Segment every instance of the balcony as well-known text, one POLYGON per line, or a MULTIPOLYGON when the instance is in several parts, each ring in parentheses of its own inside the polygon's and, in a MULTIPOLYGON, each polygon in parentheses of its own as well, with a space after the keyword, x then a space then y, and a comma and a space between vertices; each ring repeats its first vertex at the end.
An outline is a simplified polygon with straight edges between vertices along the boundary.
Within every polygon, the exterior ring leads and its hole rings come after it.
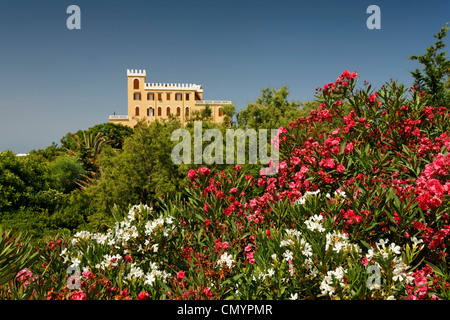
POLYGON ((195 103, 197 105, 204 105, 208 104, 209 105, 231 105, 232 103, 232 101, 214 100, 196 100, 195 103))
POLYGON ((128 115, 110 115, 109 118, 109 120, 128 120, 128 115))

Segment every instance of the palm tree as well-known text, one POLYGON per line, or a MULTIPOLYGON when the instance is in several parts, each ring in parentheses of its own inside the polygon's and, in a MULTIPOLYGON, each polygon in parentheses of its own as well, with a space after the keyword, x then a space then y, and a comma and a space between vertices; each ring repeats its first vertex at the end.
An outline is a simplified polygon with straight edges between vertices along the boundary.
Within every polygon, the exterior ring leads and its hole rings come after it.
POLYGON ((102 132, 99 132, 95 135, 88 131, 83 131, 82 137, 80 134, 74 135, 73 139, 76 146, 76 150, 72 150, 65 148, 70 154, 77 156, 81 159, 87 170, 90 171, 97 172, 99 168, 96 164, 99 155, 103 146, 111 142, 108 137, 104 136, 102 132))

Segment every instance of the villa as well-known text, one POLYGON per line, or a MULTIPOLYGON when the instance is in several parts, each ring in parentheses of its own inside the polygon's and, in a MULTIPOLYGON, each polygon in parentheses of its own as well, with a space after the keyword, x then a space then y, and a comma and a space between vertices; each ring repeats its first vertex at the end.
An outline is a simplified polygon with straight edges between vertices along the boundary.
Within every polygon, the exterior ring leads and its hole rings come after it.
POLYGON ((131 70, 127 69, 127 76, 128 108, 128 115, 112 115, 108 118, 110 122, 134 127, 138 120, 144 119, 151 122, 160 119, 168 119, 170 115, 177 117, 184 125, 193 112, 200 111, 207 105, 210 107, 212 120, 217 123, 222 123, 224 119, 223 106, 232 104, 232 101, 212 100, 203 100, 203 89, 201 85, 194 84, 166 83, 146 83, 146 70, 131 70))

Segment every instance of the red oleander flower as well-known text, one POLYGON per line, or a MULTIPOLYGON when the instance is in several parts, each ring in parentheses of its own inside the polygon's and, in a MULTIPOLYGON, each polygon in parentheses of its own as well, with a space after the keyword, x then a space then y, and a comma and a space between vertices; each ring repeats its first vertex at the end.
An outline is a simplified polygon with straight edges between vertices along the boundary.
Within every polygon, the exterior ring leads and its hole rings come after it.
POLYGON ((147 292, 140 292, 137 297, 138 300, 144 300, 149 299, 149 293, 147 292))

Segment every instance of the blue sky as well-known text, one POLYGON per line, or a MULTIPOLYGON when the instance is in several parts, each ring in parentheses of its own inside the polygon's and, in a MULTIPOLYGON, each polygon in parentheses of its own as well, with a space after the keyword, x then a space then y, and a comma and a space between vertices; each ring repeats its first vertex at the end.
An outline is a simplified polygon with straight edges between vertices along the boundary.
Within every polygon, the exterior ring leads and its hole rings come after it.
POLYGON ((147 69, 147 82, 195 83, 203 85, 205 99, 232 100, 239 111, 258 97, 262 88, 288 85, 291 93, 289 98, 303 101, 313 98, 316 87, 335 80, 343 70, 357 71, 361 82, 366 80, 378 87, 391 78, 411 85, 412 79, 409 72, 420 65, 408 59, 409 55, 425 53, 425 49, 434 43, 433 37, 450 18, 450 0, 410 1, 347 0, 333 1, 257 1, 251 0, 203 1, 154 1, 18 0, 1 2, 0 10, 0 151, 9 149, 17 153, 26 153, 33 149, 44 148, 54 142, 58 143, 65 134, 106 122, 110 114, 126 114, 126 69, 147 69), (370 30, 366 27, 367 7, 374 4, 381 8, 381 30, 370 30), (67 30, 67 7, 74 4, 81 8, 81 30, 67 30))

